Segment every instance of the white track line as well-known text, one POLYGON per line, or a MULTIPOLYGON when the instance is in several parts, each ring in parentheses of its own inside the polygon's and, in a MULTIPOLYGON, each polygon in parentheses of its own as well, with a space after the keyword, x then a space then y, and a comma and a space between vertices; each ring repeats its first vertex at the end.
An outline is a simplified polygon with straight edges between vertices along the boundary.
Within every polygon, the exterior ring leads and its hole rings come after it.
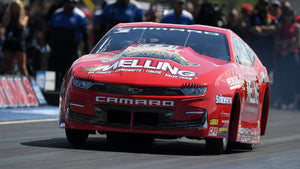
POLYGON ((40 122, 47 122, 54 121, 58 121, 58 118, 49 118, 45 119, 38 119, 22 120, 10 121, 6 121, 0 122, 0 125, 17 124, 29 123, 40 122))

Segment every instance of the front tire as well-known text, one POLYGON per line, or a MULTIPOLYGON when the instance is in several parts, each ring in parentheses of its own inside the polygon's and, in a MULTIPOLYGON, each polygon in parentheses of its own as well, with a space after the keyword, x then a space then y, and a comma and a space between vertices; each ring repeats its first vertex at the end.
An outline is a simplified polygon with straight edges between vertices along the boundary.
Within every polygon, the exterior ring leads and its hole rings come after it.
POLYGON ((73 146, 80 146, 84 145, 84 144, 87 140, 89 133, 89 132, 85 130, 69 129, 65 129, 66 136, 68 140, 69 143, 73 146))
POLYGON ((209 153, 212 154, 221 154, 228 151, 229 149, 228 137, 224 138, 210 138, 206 139, 206 146, 208 150, 209 153))

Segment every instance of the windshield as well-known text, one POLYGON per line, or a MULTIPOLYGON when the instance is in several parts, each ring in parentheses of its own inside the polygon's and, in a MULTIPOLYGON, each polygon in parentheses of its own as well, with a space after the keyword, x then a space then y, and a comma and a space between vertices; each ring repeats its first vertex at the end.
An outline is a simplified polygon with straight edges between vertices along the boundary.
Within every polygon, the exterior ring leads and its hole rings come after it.
POLYGON ((125 49, 129 46, 133 44, 163 44, 176 45, 180 46, 189 47, 199 54, 208 56, 228 61, 230 61, 230 57, 226 35, 220 33, 196 30, 188 29, 174 28, 152 27, 127 27, 123 28, 116 28, 112 30, 103 38, 101 40, 96 47, 93 53, 98 53, 125 49))

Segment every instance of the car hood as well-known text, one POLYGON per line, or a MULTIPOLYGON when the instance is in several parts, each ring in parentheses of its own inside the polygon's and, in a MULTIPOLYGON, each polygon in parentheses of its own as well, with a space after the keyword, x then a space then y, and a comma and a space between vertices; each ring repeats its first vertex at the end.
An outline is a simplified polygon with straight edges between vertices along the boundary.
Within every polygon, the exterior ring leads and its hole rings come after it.
POLYGON ((205 83, 203 80, 210 76, 211 72, 212 72, 228 62, 223 60, 218 59, 199 54, 189 47, 185 47, 173 45, 164 45, 142 44, 134 44, 123 50, 104 52, 86 55, 78 59, 72 66, 73 74, 75 78, 91 80, 98 82, 113 83, 137 85, 162 86, 176 86, 181 85, 185 82, 194 83, 195 81, 205 83))

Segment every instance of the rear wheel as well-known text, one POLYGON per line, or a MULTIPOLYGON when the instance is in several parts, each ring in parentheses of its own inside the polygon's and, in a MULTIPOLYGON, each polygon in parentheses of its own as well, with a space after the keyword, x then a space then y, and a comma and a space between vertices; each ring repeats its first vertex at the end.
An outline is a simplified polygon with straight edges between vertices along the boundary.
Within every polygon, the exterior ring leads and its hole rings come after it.
POLYGON ((65 129, 65 132, 69 143, 74 146, 79 146, 83 145, 86 141, 88 137, 89 133, 87 130, 83 130, 71 129, 65 129))

